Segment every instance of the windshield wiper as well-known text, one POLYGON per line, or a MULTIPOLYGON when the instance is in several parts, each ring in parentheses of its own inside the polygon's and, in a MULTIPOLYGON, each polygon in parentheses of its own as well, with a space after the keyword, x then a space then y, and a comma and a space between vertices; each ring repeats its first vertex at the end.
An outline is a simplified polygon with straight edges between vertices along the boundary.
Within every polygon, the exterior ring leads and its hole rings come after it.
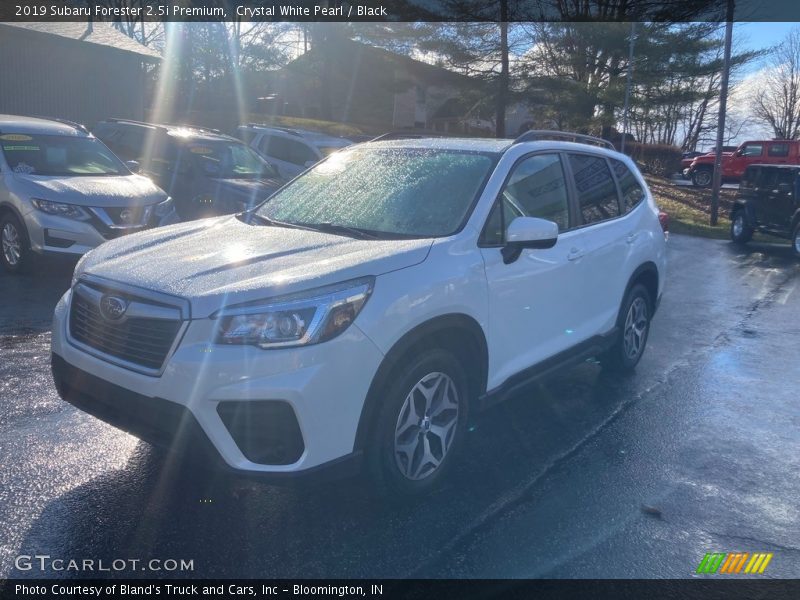
POLYGON ((291 223, 290 225, 309 230, 338 235, 344 235, 358 239, 367 239, 372 240, 379 239, 379 235, 369 230, 363 229, 327 222, 321 223, 291 223))

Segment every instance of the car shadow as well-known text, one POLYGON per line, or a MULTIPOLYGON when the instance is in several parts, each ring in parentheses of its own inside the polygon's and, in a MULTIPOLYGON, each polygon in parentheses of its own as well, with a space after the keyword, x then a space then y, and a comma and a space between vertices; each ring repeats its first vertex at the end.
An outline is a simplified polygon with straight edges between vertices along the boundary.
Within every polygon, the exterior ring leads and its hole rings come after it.
MULTIPOLYGON (((123 468, 106 473, 70 490, 48 504, 27 533, 17 554, 47 554, 68 559, 101 558, 107 565, 118 558, 193 560, 193 572, 104 571, 101 577, 283 577, 287 578, 424 576, 425 566, 446 557, 449 544, 496 518, 499 507, 523 500, 531 487, 635 397, 636 381, 603 375, 595 363, 588 362, 520 392, 506 402, 471 418, 463 455, 445 485, 427 498, 416 500, 377 496, 364 478, 314 485, 282 487, 254 483, 226 474, 210 472, 192 460, 139 443, 123 468)), ((10 577, 98 577, 98 572, 40 572, 14 570, 10 577)))

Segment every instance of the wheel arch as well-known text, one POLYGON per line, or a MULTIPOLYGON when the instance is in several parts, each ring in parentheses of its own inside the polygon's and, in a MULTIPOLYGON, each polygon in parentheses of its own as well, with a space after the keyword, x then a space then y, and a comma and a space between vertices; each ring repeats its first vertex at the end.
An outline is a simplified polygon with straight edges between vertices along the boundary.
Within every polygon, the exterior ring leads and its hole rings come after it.
POLYGON ((462 313, 451 313, 435 317, 416 326, 401 337, 387 353, 373 378, 361 412, 354 445, 354 451, 360 451, 367 447, 371 430, 380 411, 380 393, 397 369, 403 365, 403 359, 412 353, 433 347, 443 348, 453 353, 456 357, 465 362, 465 368, 475 399, 486 391, 488 368, 488 346, 483 329, 473 317, 462 313))
POLYGON ((636 268, 630 277, 623 296, 622 303, 634 285, 641 283, 646 288, 651 297, 652 306, 651 307, 651 315, 654 315, 658 306, 659 274, 658 269, 655 263, 651 261, 647 261, 636 268))

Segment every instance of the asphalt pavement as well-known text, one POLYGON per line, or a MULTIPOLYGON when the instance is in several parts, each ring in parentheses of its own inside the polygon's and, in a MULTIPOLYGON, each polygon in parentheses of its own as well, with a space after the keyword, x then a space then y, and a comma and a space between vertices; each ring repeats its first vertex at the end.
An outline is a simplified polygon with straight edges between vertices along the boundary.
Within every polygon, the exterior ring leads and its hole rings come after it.
POLYGON ((409 503, 379 498, 360 480, 299 488, 270 487, 210 474, 189 461, 169 456, 72 408, 57 398, 49 373, 49 325, 52 308, 70 280, 70 264, 52 263, 35 275, 18 278, 0 274, 0 577, 90 576, 98 574, 15 569, 15 556, 43 554, 68 559, 192 559, 195 571, 178 573, 123 572, 99 574, 123 576, 271 577, 691 577, 705 552, 774 552, 764 577, 800 577, 800 404, 797 393, 800 382, 800 266, 787 245, 753 244, 741 249, 723 241, 673 236, 669 243, 670 264, 666 292, 652 328, 647 351, 635 374, 622 378, 605 375, 594 361, 560 373, 473 419, 464 458, 445 487, 426 499, 409 503))

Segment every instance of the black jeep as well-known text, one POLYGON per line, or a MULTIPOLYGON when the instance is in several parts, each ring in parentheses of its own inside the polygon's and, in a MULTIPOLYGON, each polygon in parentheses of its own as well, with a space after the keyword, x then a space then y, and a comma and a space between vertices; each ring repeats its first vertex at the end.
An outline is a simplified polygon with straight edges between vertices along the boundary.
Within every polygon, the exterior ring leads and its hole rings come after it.
POLYGON ((745 170, 734 205, 731 211, 731 237, 734 242, 743 244, 750 240, 755 230, 791 240, 794 254, 800 257, 800 165, 751 165, 745 170))

